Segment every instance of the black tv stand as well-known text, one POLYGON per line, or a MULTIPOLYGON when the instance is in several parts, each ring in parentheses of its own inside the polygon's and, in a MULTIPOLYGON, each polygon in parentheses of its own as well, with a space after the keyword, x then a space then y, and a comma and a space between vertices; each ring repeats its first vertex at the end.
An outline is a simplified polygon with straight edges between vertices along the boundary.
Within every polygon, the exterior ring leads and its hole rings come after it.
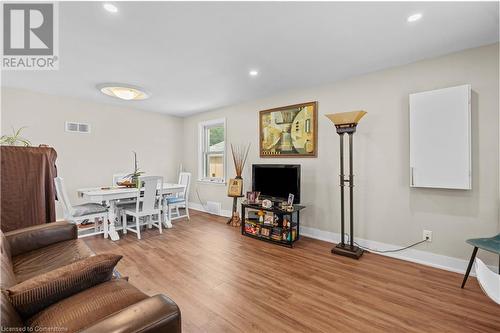
POLYGON ((300 239, 300 218, 299 211, 305 208, 305 206, 299 205, 294 205, 291 212, 282 209, 277 206, 273 206, 269 208, 265 208, 260 204, 254 204, 243 202, 241 205, 241 231, 242 235, 249 237, 284 246, 293 247, 294 242, 300 239), (273 216, 275 222, 272 224, 261 222, 258 219, 247 216, 248 210, 258 211, 262 211, 266 213, 266 215, 273 216))

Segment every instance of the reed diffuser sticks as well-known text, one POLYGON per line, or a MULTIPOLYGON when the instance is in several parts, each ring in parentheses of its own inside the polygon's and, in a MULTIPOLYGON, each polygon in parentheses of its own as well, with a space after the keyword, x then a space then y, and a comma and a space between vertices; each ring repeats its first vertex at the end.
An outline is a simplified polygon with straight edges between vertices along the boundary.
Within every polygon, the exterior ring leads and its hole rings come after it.
POLYGON ((246 145, 235 145, 231 144, 231 150, 234 164, 236 173, 236 178, 241 178, 242 172, 247 159, 250 148, 250 144, 246 145))
POLYGON ((238 214, 237 207, 237 201, 238 197, 242 197, 243 185, 242 173, 247 159, 250 148, 250 144, 246 145, 235 145, 231 144, 231 151, 235 168, 236 174, 235 179, 230 179, 229 183, 228 192, 228 196, 233 198, 232 216, 227 223, 233 226, 239 226, 241 222, 238 214))

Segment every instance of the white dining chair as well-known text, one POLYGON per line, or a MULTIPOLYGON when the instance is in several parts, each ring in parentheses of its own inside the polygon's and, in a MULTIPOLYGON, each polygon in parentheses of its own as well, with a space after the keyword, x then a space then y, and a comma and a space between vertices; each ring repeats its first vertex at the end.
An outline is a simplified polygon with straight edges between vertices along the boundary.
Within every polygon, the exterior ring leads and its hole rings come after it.
POLYGON ((135 204, 126 205, 121 207, 122 227, 123 233, 125 234, 129 231, 136 233, 138 239, 141 239, 141 227, 147 224, 149 229, 153 226, 157 227, 162 234, 161 210, 162 212, 162 197, 161 190, 163 187, 163 178, 159 176, 139 176, 139 182, 143 185, 141 191, 138 192, 135 204), (128 225, 127 216, 132 216, 134 219, 134 223, 130 226, 128 225), (153 216, 158 215, 157 223, 153 223, 153 216), (142 223, 140 222, 141 218, 149 220, 142 223))
POLYGON ((170 220, 180 219, 181 218, 186 217, 190 220, 188 204, 189 192, 190 183, 191 179, 191 173, 185 172, 180 172, 179 175, 178 183, 185 186, 183 191, 178 193, 173 196, 165 198, 165 204, 168 216, 169 216, 170 220), (179 208, 185 208, 185 215, 180 215, 179 208), (172 211, 175 207, 175 216, 172 216, 172 211))
POLYGON ((67 194, 63 177, 56 177, 54 180, 58 199, 61 203, 63 208, 64 218, 68 221, 76 224, 79 226, 78 230, 78 238, 102 234, 107 238, 108 230, 108 211, 107 206, 96 203, 86 203, 78 205, 72 205, 67 194), (90 230, 87 228, 83 230, 80 226, 85 221, 94 221, 94 231, 88 232, 83 232, 90 230), (102 227, 99 227, 98 222, 99 218, 102 222, 102 227))

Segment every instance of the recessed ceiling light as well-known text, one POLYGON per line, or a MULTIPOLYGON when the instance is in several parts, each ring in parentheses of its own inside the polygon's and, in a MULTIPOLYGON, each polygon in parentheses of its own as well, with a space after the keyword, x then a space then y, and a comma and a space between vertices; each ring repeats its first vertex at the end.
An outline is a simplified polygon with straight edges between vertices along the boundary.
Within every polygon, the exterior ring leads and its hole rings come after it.
POLYGON ((110 3, 104 3, 103 5, 104 9, 111 13, 116 13, 118 12, 118 8, 114 5, 110 3))
POLYGON ((112 97, 118 98, 124 100, 143 100, 148 98, 152 95, 141 87, 123 84, 113 83, 108 83, 104 84, 97 85, 97 87, 102 93, 112 97))
POLYGON ((257 70, 250 70, 249 73, 250 76, 257 76, 259 74, 257 70))
POLYGON ((422 18, 422 14, 421 13, 417 13, 412 15, 411 15, 407 18, 407 22, 412 23, 410 22, 414 22, 420 20, 422 18))

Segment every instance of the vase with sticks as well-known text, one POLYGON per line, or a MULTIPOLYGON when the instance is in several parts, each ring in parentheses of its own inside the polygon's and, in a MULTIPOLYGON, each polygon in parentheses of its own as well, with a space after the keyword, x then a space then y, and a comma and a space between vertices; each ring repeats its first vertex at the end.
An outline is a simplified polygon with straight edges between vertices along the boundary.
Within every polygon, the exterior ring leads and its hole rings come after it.
POLYGON ((229 180, 228 192, 228 196, 233 198, 232 217, 228 220, 227 224, 231 224, 231 226, 240 226, 241 221, 239 215, 237 211, 237 199, 243 196, 243 183, 242 174, 243 170, 250 148, 250 144, 246 145, 235 145, 231 144, 231 151, 235 168, 236 174, 235 178, 229 180))

